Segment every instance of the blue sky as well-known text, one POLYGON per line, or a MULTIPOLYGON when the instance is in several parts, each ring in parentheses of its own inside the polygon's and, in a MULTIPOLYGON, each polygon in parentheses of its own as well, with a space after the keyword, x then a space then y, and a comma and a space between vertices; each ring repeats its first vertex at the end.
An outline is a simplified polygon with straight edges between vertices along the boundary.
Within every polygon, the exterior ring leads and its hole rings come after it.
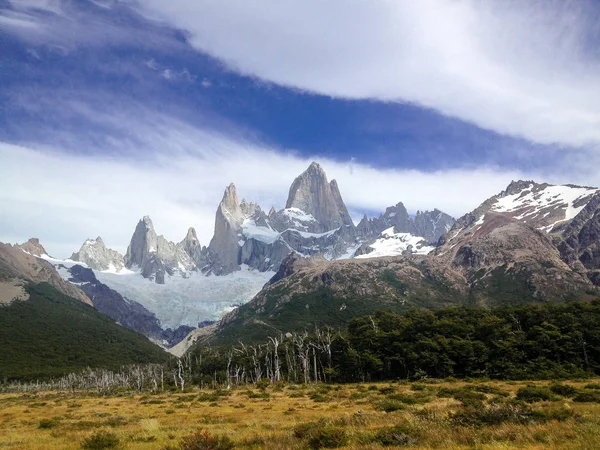
POLYGON ((37 235, 62 257, 86 238, 100 234, 112 246, 123 251, 138 217, 148 213, 167 238, 179 241, 192 224, 204 243, 210 238, 216 205, 226 184, 235 181, 241 196, 259 202, 263 207, 282 206, 292 179, 313 159, 320 161, 332 179, 336 177, 353 216, 376 213, 402 200, 411 212, 437 207, 459 217, 517 177, 535 178, 543 181, 600 184, 595 165, 600 144, 600 5, 592 1, 517 2, 424 0, 418 3, 407 1, 281 1, 101 0, 0 0, 0 156, 3 160, 3 192, 0 202, 0 241, 14 241, 37 235))

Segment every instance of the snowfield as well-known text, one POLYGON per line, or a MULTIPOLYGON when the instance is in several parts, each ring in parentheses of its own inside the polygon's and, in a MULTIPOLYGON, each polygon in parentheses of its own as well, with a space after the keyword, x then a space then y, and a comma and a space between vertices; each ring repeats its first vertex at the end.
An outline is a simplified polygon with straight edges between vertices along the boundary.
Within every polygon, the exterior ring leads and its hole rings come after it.
POLYGON ((431 252, 435 247, 426 245, 426 241, 421 237, 415 236, 409 233, 394 233, 394 227, 390 227, 382 232, 380 237, 373 243, 368 246, 374 250, 367 254, 356 256, 357 259, 390 256, 397 256, 401 255, 410 247, 413 254, 418 254, 425 255, 431 252))
POLYGON ((564 217, 550 225, 542 228, 549 232, 557 224, 574 218, 585 206, 585 202, 577 207, 573 206, 578 201, 597 193, 600 189, 583 187, 574 187, 565 185, 549 186, 544 189, 537 192, 532 192, 533 184, 529 189, 516 194, 508 195, 497 200, 495 204, 491 207, 491 211, 504 212, 520 212, 522 213, 514 218, 521 220, 536 216, 542 213, 546 209, 559 209, 564 210, 564 217))
MULTIPOLYGON (((207 320, 217 320, 236 306, 247 302, 258 293, 275 272, 260 272, 243 267, 240 271, 224 276, 205 275, 195 272, 187 273, 186 276, 177 275, 165 277, 165 285, 160 285, 142 277, 139 272, 124 269, 118 272, 107 272, 94 271, 98 280, 121 294, 122 296, 140 303, 156 315, 164 328, 175 328, 180 325, 197 326, 199 322, 207 320)), ((53 264, 63 278, 68 280, 70 273, 59 266, 70 267, 77 264, 84 265, 70 260, 59 260, 44 255, 44 259, 53 264)))

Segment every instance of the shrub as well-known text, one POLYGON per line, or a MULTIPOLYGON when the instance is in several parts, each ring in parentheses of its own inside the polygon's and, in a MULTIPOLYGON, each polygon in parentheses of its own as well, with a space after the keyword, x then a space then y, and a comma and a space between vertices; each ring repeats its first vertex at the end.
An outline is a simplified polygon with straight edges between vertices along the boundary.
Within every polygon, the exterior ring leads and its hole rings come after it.
POLYGON ((41 419, 39 422, 38 428, 41 429, 51 429, 55 427, 59 424, 59 420, 55 419, 41 419))
POLYGON ((100 431, 93 434, 84 440, 81 445, 81 448, 85 450, 97 450, 110 449, 119 447, 120 443, 119 439, 114 433, 105 431, 100 431))
POLYGON ((484 394, 467 390, 459 390, 458 392, 454 393, 453 398, 461 402, 464 406, 471 407, 483 407, 483 400, 485 400, 485 396, 484 394))
POLYGON ((559 384, 554 384, 549 387, 551 392, 557 395, 570 398, 575 396, 579 391, 579 390, 574 387, 569 385, 559 384))
POLYGON ((196 432, 184 438, 180 441, 179 448, 181 450, 229 450, 234 448, 234 444, 230 438, 226 436, 214 436, 205 430, 197 430, 196 432))
POLYGON ((314 422, 301 423, 294 427, 293 432, 295 437, 302 439, 308 436, 315 429, 324 427, 326 425, 322 422, 318 422, 312 421, 314 422))
POLYGON ((557 399, 555 395, 547 388, 544 387, 529 386, 518 389, 516 397, 518 400, 522 400, 528 403, 532 403, 540 401, 551 401, 557 399))
POLYGON ((348 444, 348 439, 346 431, 342 428, 329 426, 314 429, 309 435, 308 440, 308 446, 313 449, 330 448, 336 448, 344 446, 348 444))
POLYGON ((589 383, 584 386, 585 389, 589 389, 600 390, 600 383, 589 383))
POLYGON ((589 403, 593 402, 596 403, 600 403, 600 393, 592 391, 588 391, 590 392, 580 392, 576 395, 573 397, 573 401, 576 402, 583 403, 585 402, 589 403))
POLYGON ((382 446, 406 446, 415 444, 417 441, 417 437, 415 432, 411 427, 399 425, 400 426, 389 427, 383 428, 377 431, 373 437, 372 442, 382 446))
MULTIPOLYGON (((386 395, 389 394, 396 392, 396 388, 392 386, 389 386, 385 387, 379 388, 379 392, 386 395)), ((371 387, 369 387, 369 390, 371 390, 371 387)))
POLYGON ((379 409, 385 412, 391 412, 399 410, 406 409, 406 407, 402 402, 395 400, 391 399, 387 399, 385 400, 384 400, 378 404, 378 409, 379 409))
POLYGON ((552 410, 533 410, 530 406, 516 403, 517 404, 492 405, 488 407, 480 408, 476 408, 472 407, 463 409, 450 416, 451 421, 457 425, 470 426, 475 426, 498 425, 505 423, 525 424, 535 422, 545 422, 551 420, 566 420, 573 416, 573 411, 569 408, 563 408, 552 410))

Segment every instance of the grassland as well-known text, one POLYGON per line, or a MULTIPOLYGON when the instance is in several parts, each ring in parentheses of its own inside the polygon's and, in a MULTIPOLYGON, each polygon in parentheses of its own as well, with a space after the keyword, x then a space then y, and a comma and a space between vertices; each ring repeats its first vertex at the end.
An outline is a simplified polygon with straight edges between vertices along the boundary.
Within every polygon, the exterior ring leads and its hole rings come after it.
MULTIPOLYGON (((0 448, 21 449, 50 449, 109 448, 95 445, 89 438, 106 433, 124 449, 179 449, 183 438, 203 429, 211 436, 227 436, 236 448, 292 449, 330 447, 372 449, 383 447, 437 449, 461 448, 600 449, 600 380, 592 380, 560 383, 541 382, 453 381, 435 382, 335 385, 291 385, 269 386, 261 390, 251 386, 218 391, 193 389, 186 392, 167 392, 149 395, 126 393, 104 396, 88 392, 0 393, 0 448), (89 446, 82 447, 87 438, 89 446)), ((196 446, 187 448, 230 448, 224 447, 196 446)))

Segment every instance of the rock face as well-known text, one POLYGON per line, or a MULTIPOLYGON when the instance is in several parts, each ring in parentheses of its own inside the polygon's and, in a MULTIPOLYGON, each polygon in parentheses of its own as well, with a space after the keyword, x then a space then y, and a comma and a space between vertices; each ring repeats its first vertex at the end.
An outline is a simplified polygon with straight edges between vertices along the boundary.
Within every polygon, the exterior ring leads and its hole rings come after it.
POLYGON ((75 253, 73 253, 70 259, 77 262, 81 262, 85 264, 90 268, 95 270, 119 272, 124 266, 124 257, 118 252, 106 247, 100 236, 95 239, 87 239, 82 245, 79 251, 75 253))
POLYGON ((124 260, 125 267, 134 270, 140 269, 141 275, 160 284, 164 284, 166 275, 173 275, 177 272, 184 274, 188 271, 196 269, 197 265, 191 255, 186 250, 186 246, 196 258, 201 259, 202 249, 198 250, 199 244, 194 230, 190 228, 185 239, 177 244, 168 241, 161 235, 157 235, 150 217, 145 216, 137 225, 127 250, 124 260))
POLYGON ((336 181, 334 179, 329 184, 325 173, 319 164, 313 162, 304 173, 295 179, 291 186, 286 204, 286 209, 295 208, 313 217, 314 221, 307 222, 308 227, 307 231, 314 233, 322 233, 343 226, 354 226, 347 209, 343 201, 336 181))
POLYGON ((208 247, 210 256, 210 261, 212 272, 218 275, 229 273, 240 269, 240 246, 237 242, 240 240, 238 235, 244 221, 245 215, 240 205, 235 186, 232 182, 225 190, 223 197, 217 209, 215 223, 214 235, 208 247))
POLYGON ((277 211, 272 207, 267 215, 257 204, 239 201, 235 187, 232 183, 226 188, 223 198, 217 209, 215 224, 215 233, 208 248, 207 261, 204 271, 220 275, 226 274, 239 270, 243 265, 262 271, 277 270, 284 258, 293 251, 305 256, 324 254, 329 258, 338 258, 360 243, 353 223, 335 181, 328 182, 325 172, 318 164, 313 162, 292 184, 285 209, 277 211))
MULTIPOLYGON (((91 300, 76 286, 64 281, 54 267, 49 263, 38 257, 34 256, 30 253, 26 253, 21 246, 12 246, 9 244, 0 243, 0 278, 19 278, 25 280, 37 282, 47 282, 64 294, 79 300, 92 306, 91 300)), ((35 244, 43 249, 38 240, 34 240, 35 244)), ((45 250, 41 254, 46 255, 45 250)))
POLYGON ((455 220, 450 216, 437 209, 433 211, 418 211, 414 219, 410 217, 403 203, 400 202, 394 206, 388 207, 385 212, 376 218, 368 219, 365 215, 357 227, 357 232, 359 236, 367 239, 371 239, 380 235, 383 231, 392 227, 398 233, 408 233, 412 235, 424 238, 427 243, 436 243, 442 235, 446 233, 454 224, 455 220))
POLYGON ((40 243, 39 238, 30 238, 28 241, 22 244, 17 244, 16 246, 25 252, 38 257, 44 255, 48 255, 48 254, 44 247, 40 243))

